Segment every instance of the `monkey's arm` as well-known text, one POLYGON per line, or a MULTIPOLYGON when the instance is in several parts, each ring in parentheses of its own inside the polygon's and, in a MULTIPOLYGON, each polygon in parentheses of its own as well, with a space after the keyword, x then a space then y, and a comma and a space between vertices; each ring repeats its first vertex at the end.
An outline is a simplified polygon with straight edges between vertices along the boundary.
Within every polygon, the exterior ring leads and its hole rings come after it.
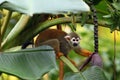
POLYGON ((75 48, 74 49, 74 50, 77 54, 87 57, 91 55, 93 53, 85 49, 80 48, 80 46, 75 48))

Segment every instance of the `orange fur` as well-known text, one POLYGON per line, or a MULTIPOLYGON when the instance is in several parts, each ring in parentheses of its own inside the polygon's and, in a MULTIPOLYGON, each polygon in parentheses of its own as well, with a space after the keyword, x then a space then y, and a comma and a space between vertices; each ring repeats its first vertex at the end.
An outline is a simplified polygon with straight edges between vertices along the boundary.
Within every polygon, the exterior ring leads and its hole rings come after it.
POLYGON ((82 56, 88 57, 89 56, 93 53, 85 49, 81 49, 80 51, 82 56))

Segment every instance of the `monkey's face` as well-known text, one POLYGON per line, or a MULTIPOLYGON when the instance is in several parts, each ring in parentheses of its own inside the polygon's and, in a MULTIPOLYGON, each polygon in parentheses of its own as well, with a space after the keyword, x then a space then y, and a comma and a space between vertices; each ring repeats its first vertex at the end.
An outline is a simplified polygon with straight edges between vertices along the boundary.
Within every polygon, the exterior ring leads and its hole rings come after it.
POLYGON ((73 33, 70 33, 64 37, 72 48, 77 47, 79 46, 80 38, 76 33, 72 32, 73 33))
POLYGON ((72 37, 68 35, 66 36, 65 37, 65 38, 71 47, 75 47, 79 46, 80 38, 78 37, 72 37))
POLYGON ((73 39, 72 37, 70 41, 73 47, 77 47, 79 44, 80 40, 81 39, 77 37, 73 37, 73 39))

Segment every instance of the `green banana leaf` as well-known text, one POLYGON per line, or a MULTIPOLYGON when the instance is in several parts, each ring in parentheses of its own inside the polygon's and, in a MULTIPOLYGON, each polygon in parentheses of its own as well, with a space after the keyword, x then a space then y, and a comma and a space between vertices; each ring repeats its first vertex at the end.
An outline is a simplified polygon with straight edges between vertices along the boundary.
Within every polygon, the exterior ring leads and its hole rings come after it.
POLYGON ((108 80, 105 75, 102 69, 96 66, 93 66, 89 68, 82 73, 84 78, 84 79, 81 78, 80 73, 73 73, 69 72, 71 73, 66 73, 64 79, 65 80, 108 80))
POLYGON ((59 0, 0 0, 0 7, 12 10, 18 11, 22 13, 25 13, 31 15, 38 13, 50 13, 57 14, 67 12, 75 12, 73 13, 82 11, 88 11, 90 10, 88 5, 82 0, 63 0, 65 1, 59 0))
POLYGON ((9 52, 1 53, 0 56, 0 71, 3 72, 15 75, 23 79, 31 80, 32 79, 40 79, 44 74, 48 72, 52 69, 56 68, 56 63, 55 54, 52 48, 48 46, 41 46, 41 47, 26 49, 18 51, 13 52, 9 52))

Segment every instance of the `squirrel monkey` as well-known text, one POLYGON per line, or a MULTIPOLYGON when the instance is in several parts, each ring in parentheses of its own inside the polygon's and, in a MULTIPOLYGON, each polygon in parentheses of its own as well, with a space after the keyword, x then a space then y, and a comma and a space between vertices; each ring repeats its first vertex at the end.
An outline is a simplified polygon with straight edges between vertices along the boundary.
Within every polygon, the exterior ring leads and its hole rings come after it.
MULTIPOLYGON (((77 54, 87 57, 91 56, 92 52, 89 51, 85 49, 83 49, 79 46, 80 38, 77 34, 73 32, 68 34, 65 32, 61 30, 53 29, 46 29, 48 30, 44 30, 42 33, 41 31, 35 41, 35 47, 41 46, 43 45, 47 45, 53 47, 54 51, 55 49, 56 57, 58 58, 62 55, 69 59, 75 66, 76 66, 75 62, 71 60, 70 60, 67 55, 68 55, 69 51, 74 50, 77 54)), ((59 80, 63 80, 64 70, 64 63, 61 61, 60 60, 59 67, 59 80)), ((22 49, 25 49, 29 44, 33 44, 31 42, 27 42, 22 45, 22 49)))
MULTIPOLYGON (((79 45, 80 41, 80 37, 75 33, 73 32, 68 34, 65 32, 61 30, 53 29, 46 29, 48 30, 44 30, 44 31, 39 33, 38 37, 36 39, 34 45, 35 43, 35 47, 39 46, 46 45, 53 47, 54 51, 55 49, 56 57, 58 58, 62 55, 69 59, 75 66, 76 66, 75 62, 71 60, 67 57, 68 54, 70 50, 74 50, 75 52, 76 53, 83 56, 88 57, 90 57, 92 53, 92 52, 89 51, 85 49, 82 49, 79 45)), ((61 60, 59 63, 59 80, 63 80, 64 73, 64 69, 63 68, 64 64, 61 60)), ((30 44, 32 44, 32 42, 26 42, 22 45, 22 49, 24 49, 30 44)))
MULTIPOLYGON (((35 47, 39 46, 46 45, 53 47, 54 51, 55 49, 56 56, 58 59, 61 55, 66 57, 67 58, 76 66, 77 65, 73 62, 75 61, 70 60, 67 56, 70 50, 74 50, 77 54, 87 57, 88 57, 84 64, 80 67, 80 70, 82 70, 84 66, 90 62, 90 60, 93 64, 94 65, 100 66, 101 68, 102 64, 102 60, 100 56, 96 53, 91 52, 85 49, 82 49, 79 45, 80 41, 80 37, 75 33, 73 32, 68 34, 65 32, 61 30, 53 29, 48 29, 44 31, 39 33, 38 37, 36 39, 35 43, 35 47)), ((64 64, 61 60, 59 63, 59 80, 63 80, 64 72, 64 64)), ((22 47, 22 49, 26 48, 27 45, 32 43, 28 42, 26 42, 22 47)))
MULTIPOLYGON (((93 53, 85 49, 83 49, 79 46, 80 38, 77 34, 73 32, 68 34, 65 32, 61 30, 52 29, 48 29, 40 33, 39 34, 35 42, 35 47, 43 45, 48 45, 54 48, 56 54, 56 58, 57 56, 58 58, 62 55, 63 55, 68 58, 67 56, 69 52, 69 51, 73 49, 77 54, 88 57, 89 56, 93 53)), ((59 72, 60 70, 59 74, 59 78, 61 78, 58 80, 63 80, 64 71, 63 67, 64 65, 62 61, 60 61, 59 66, 59 72)), ((71 59, 70 61, 75 65, 75 64, 71 59)))
POLYGON ((80 38, 77 34, 73 32, 68 34, 65 32, 60 30, 52 29, 48 29, 40 33, 39 34, 35 42, 35 47, 43 45, 48 45, 54 48, 56 54, 58 54, 57 58, 58 56, 59 58, 59 54, 57 53, 61 53, 59 52, 63 53, 63 55, 67 57, 68 54, 70 50, 74 50, 77 54, 84 56, 86 56, 86 57, 92 54, 93 53, 85 49, 83 49, 79 46, 80 38))

